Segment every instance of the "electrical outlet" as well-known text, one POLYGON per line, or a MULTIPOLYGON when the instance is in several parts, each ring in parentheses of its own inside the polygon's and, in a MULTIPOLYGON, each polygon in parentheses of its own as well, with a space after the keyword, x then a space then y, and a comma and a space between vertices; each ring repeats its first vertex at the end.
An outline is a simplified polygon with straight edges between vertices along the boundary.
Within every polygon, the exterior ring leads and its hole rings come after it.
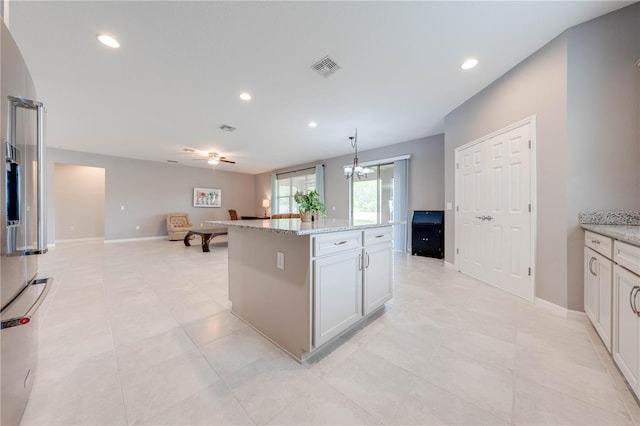
POLYGON ((72 231, 76 230, 75 229, 75 228, 72 224, 70 227, 69 225, 69 230, 72 231))
POLYGON ((284 270, 284 253, 282 252, 277 252, 277 268, 280 269, 284 270))
POLYGON ((200 223, 200 227, 203 227, 204 224, 202 223, 200 223))
POLYGON ((136 230, 140 230, 140 226, 138 224, 136 227, 136 230))
POLYGON ((123 205, 120 206, 121 211, 124 211, 125 210, 125 206, 123 205))
POLYGON ((447 202, 446 207, 447 210, 451 210, 453 209, 452 204, 451 202, 447 202))

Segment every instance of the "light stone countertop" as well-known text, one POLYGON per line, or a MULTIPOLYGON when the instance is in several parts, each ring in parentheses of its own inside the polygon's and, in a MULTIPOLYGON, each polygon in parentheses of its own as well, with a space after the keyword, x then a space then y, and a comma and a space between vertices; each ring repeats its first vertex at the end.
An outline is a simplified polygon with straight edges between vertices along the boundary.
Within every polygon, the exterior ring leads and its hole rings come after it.
POLYGON ((583 224, 579 225, 584 229, 599 234, 637 246, 640 246, 640 226, 636 225, 618 225, 596 224, 583 224))
POLYGON ((390 223, 366 224, 358 224, 354 225, 351 221, 344 219, 321 219, 316 222, 303 222, 299 219, 267 219, 263 220, 241 220, 205 221, 206 224, 257 230, 280 233, 286 233, 298 235, 310 235, 355 230, 384 227, 394 225, 390 223))

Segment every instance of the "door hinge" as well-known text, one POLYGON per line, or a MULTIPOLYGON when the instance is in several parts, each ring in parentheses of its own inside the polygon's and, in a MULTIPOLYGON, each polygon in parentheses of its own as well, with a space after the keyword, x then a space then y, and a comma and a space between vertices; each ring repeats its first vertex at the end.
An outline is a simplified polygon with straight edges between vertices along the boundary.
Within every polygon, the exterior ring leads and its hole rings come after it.
POLYGON ((530 266, 528 269, 528 276, 531 276, 531 271, 532 273, 530 266))
POLYGON ((459 169, 459 163, 456 163, 456 169, 459 169))
POLYGON ((528 207, 528 211, 531 212, 532 210, 532 206, 529 202, 528 207))
POLYGON ((459 206, 456 206, 456 212, 459 212, 459 206))
POLYGON ((531 149, 531 140, 529 140, 528 143, 528 148, 531 149))
POLYGON ((456 254, 459 254, 459 248, 456 248, 456 254))

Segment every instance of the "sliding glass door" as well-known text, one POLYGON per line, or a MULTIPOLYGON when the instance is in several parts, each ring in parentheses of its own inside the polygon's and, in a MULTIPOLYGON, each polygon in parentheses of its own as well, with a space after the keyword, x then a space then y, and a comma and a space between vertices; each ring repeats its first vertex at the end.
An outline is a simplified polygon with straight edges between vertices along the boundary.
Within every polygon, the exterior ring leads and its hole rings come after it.
POLYGON ((372 166, 368 166, 373 172, 360 179, 356 177, 351 177, 351 215, 354 224, 385 223, 393 221, 394 163, 372 166))

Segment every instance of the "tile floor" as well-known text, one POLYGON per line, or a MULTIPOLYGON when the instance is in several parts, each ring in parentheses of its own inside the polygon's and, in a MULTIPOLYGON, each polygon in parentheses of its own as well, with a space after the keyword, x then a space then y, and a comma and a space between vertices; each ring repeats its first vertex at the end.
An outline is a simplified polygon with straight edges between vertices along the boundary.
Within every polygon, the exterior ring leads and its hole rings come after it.
POLYGON ((161 424, 586 424, 611 425, 640 423, 640 409, 591 326, 584 320, 566 320, 445 267, 437 260, 400 254, 394 256, 395 298, 364 327, 351 331, 301 366, 229 313, 226 246, 212 245, 211 253, 202 253, 199 246, 187 248, 179 241, 150 240, 141 242, 60 244, 41 259, 41 275, 54 275, 55 284, 41 311, 40 361, 31 398, 23 418, 22 425, 161 424))

